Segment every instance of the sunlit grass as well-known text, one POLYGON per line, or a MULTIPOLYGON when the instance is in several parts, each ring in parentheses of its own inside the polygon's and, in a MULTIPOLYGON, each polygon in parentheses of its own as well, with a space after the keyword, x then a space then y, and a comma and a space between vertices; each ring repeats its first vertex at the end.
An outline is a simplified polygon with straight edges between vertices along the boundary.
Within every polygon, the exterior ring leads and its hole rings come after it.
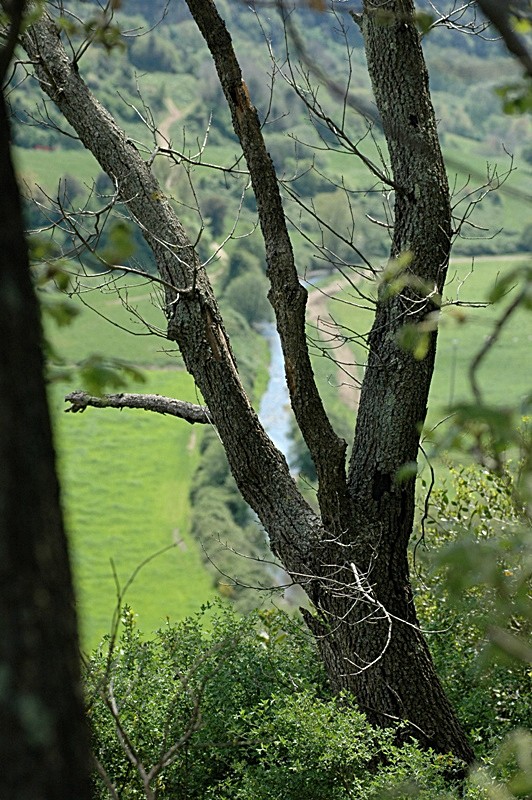
MULTIPOLYGON (((495 306, 480 307, 448 306, 443 309, 438 339, 436 366, 429 401, 428 425, 434 424, 444 417, 448 406, 455 402, 471 399, 472 395, 468 375, 469 364, 483 344, 506 305, 511 300, 511 296, 495 306)), ((480 385, 486 402, 504 405, 516 405, 530 390, 530 380, 532 337, 532 317, 525 309, 519 309, 504 328, 499 339, 479 368, 480 385)), ((444 301, 484 302, 497 278, 525 261, 529 257, 525 254, 505 257, 480 257, 472 263, 472 259, 455 259, 449 270, 449 278, 444 295, 444 301)), ((329 302, 329 310, 346 335, 354 337, 351 344, 355 362, 364 365, 367 355, 366 350, 355 335, 369 332, 373 317, 372 311, 359 307, 363 302, 352 288, 348 288, 329 302)), ((360 366, 356 369, 361 378, 364 369, 360 366)))
MULTIPOLYGON (((135 410, 88 410, 82 414, 62 414, 62 387, 56 386, 52 394, 59 454, 60 470, 77 587, 84 647, 93 647, 110 628, 116 597, 111 561, 113 561, 122 586, 140 564, 158 551, 171 545, 176 545, 143 567, 125 598, 138 615, 141 628, 148 632, 163 624, 166 618, 180 619, 197 610, 201 604, 216 594, 205 568, 198 547, 190 534, 189 487, 199 456, 197 444, 202 430, 177 419, 135 410)), ((151 371, 141 389, 195 401, 195 388, 185 372, 151 371)))

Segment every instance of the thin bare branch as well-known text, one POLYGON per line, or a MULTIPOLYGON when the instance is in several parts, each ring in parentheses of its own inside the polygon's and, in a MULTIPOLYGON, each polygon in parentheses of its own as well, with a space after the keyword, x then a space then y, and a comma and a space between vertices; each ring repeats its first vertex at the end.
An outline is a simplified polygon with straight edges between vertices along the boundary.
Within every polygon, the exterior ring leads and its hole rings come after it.
POLYGON ((490 334, 486 339, 483 345, 471 362, 469 368, 469 378, 472 390, 477 403, 482 404, 482 395, 477 376, 478 370, 483 360, 499 338, 504 327, 516 310, 523 302, 530 288, 525 284, 517 294, 496 322, 490 334))
POLYGON ((93 752, 93 759, 95 767, 97 772, 104 784, 108 792, 113 800, 120 800, 120 797, 114 784, 111 780, 108 774, 106 769, 93 752))

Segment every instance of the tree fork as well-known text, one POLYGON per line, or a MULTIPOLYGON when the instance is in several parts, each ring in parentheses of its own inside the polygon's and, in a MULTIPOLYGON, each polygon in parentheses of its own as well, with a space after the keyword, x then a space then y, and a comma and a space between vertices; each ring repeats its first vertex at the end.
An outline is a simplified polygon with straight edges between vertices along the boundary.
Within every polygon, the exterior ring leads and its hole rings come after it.
MULTIPOLYGON (((383 725, 399 717, 410 722, 410 732, 426 744, 470 762, 473 754, 439 684, 427 647, 417 626, 408 575, 407 546, 413 523, 414 481, 395 482, 397 468, 416 458, 419 441, 418 423, 423 421, 433 365, 435 334, 431 335, 428 359, 418 362, 400 348, 395 337, 406 314, 415 322, 425 319, 436 308, 431 295, 442 286, 448 257, 448 193, 439 166, 441 160, 427 87, 426 73, 409 2, 366 3, 363 24, 377 103, 386 105, 384 93, 400 98, 397 122, 392 118, 393 103, 381 109, 397 184, 405 189, 396 198, 396 223, 392 257, 407 250, 414 255, 406 273, 417 279, 398 296, 379 298, 348 480, 348 495, 342 490, 342 503, 323 507, 323 522, 308 506, 289 475, 286 462, 266 436, 242 388, 212 290, 185 233, 145 163, 109 115, 92 96, 67 57, 54 24, 46 14, 30 30, 24 40, 44 92, 49 94, 109 175, 115 179, 134 219, 138 219, 154 252, 161 276, 173 286, 195 286, 197 290, 179 300, 169 325, 169 337, 178 342, 188 368, 194 376, 220 434, 239 489, 261 519, 270 536, 272 547, 293 577, 302 579, 318 614, 309 619, 334 687, 352 689, 373 720, 383 725), (376 25, 376 5, 396 14, 390 25, 376 25), (420 295, 418 278, 432 284, 420 295), (431 147, 436 147, 435 161, 431 160, 431 147)), ((229 94, 237 123, 247 107, 241 89, 229 94)), ((278 307, 279 325, 288 325, 291 314, 278 307)), ((211 0, 202 0, 200 7, 212 9, 211 0)), ((295 298, 303 296, 294 284, 295 298)), ((253 186, 259 192, 260 179, 253 186)))

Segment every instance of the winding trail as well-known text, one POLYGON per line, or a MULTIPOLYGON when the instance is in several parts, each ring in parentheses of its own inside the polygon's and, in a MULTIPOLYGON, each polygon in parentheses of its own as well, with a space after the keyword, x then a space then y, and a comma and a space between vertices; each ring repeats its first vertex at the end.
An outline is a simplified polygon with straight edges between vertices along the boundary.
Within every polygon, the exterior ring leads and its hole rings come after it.
POLYGON ((170 133, 172 125, 184 117, 184 112, 177 108, 174 102, 171 98, 166 97, 164 101, 168 113, 158 127, 157 137, 159 146, 171 146, 171 140, 170 133))
MULTIPOLYGON (((346 289, 349 285, 349 281, 345 277, 341 277, 324 288, 314 287, 309 294, 307 305, 307 321, 316 328, 317 332, 324 341, 330 340, 339 330, 330 313, 329 307, 334 297, 346 289)), ((350 410, 357 410, 360 396, 361 370, 355 363, 355 357, 347 341, 338 348, 339 359, 342 363, 336 365, 336 382, 341 400, 350 410)))
MULTIPOLYGON (((178 108, 171 98, 165 97, 164 102, 167 110, 167 114, 159 125, 156 133, 157 143, 159 147, 166 148, 172 148, 171 131, 171 127, 185 116, 185 112, 178 108)), ((172 173, 169 169, 164 185, 165 192, 170 193, 172 182, 172 173)))

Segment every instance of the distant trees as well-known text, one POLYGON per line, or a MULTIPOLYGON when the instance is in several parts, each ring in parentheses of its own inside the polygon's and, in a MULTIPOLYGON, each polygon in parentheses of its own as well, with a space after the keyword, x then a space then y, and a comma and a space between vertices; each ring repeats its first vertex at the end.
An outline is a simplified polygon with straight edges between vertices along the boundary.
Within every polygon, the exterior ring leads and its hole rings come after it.
POLYGON ((176 56, 175 49, 169 41, 159 38, 156 44, 153 38, 145 36, 135 39, 131 47, 130 58, 133 65, 140 70, 154 70, 171 73, 174 69, 176 56))

